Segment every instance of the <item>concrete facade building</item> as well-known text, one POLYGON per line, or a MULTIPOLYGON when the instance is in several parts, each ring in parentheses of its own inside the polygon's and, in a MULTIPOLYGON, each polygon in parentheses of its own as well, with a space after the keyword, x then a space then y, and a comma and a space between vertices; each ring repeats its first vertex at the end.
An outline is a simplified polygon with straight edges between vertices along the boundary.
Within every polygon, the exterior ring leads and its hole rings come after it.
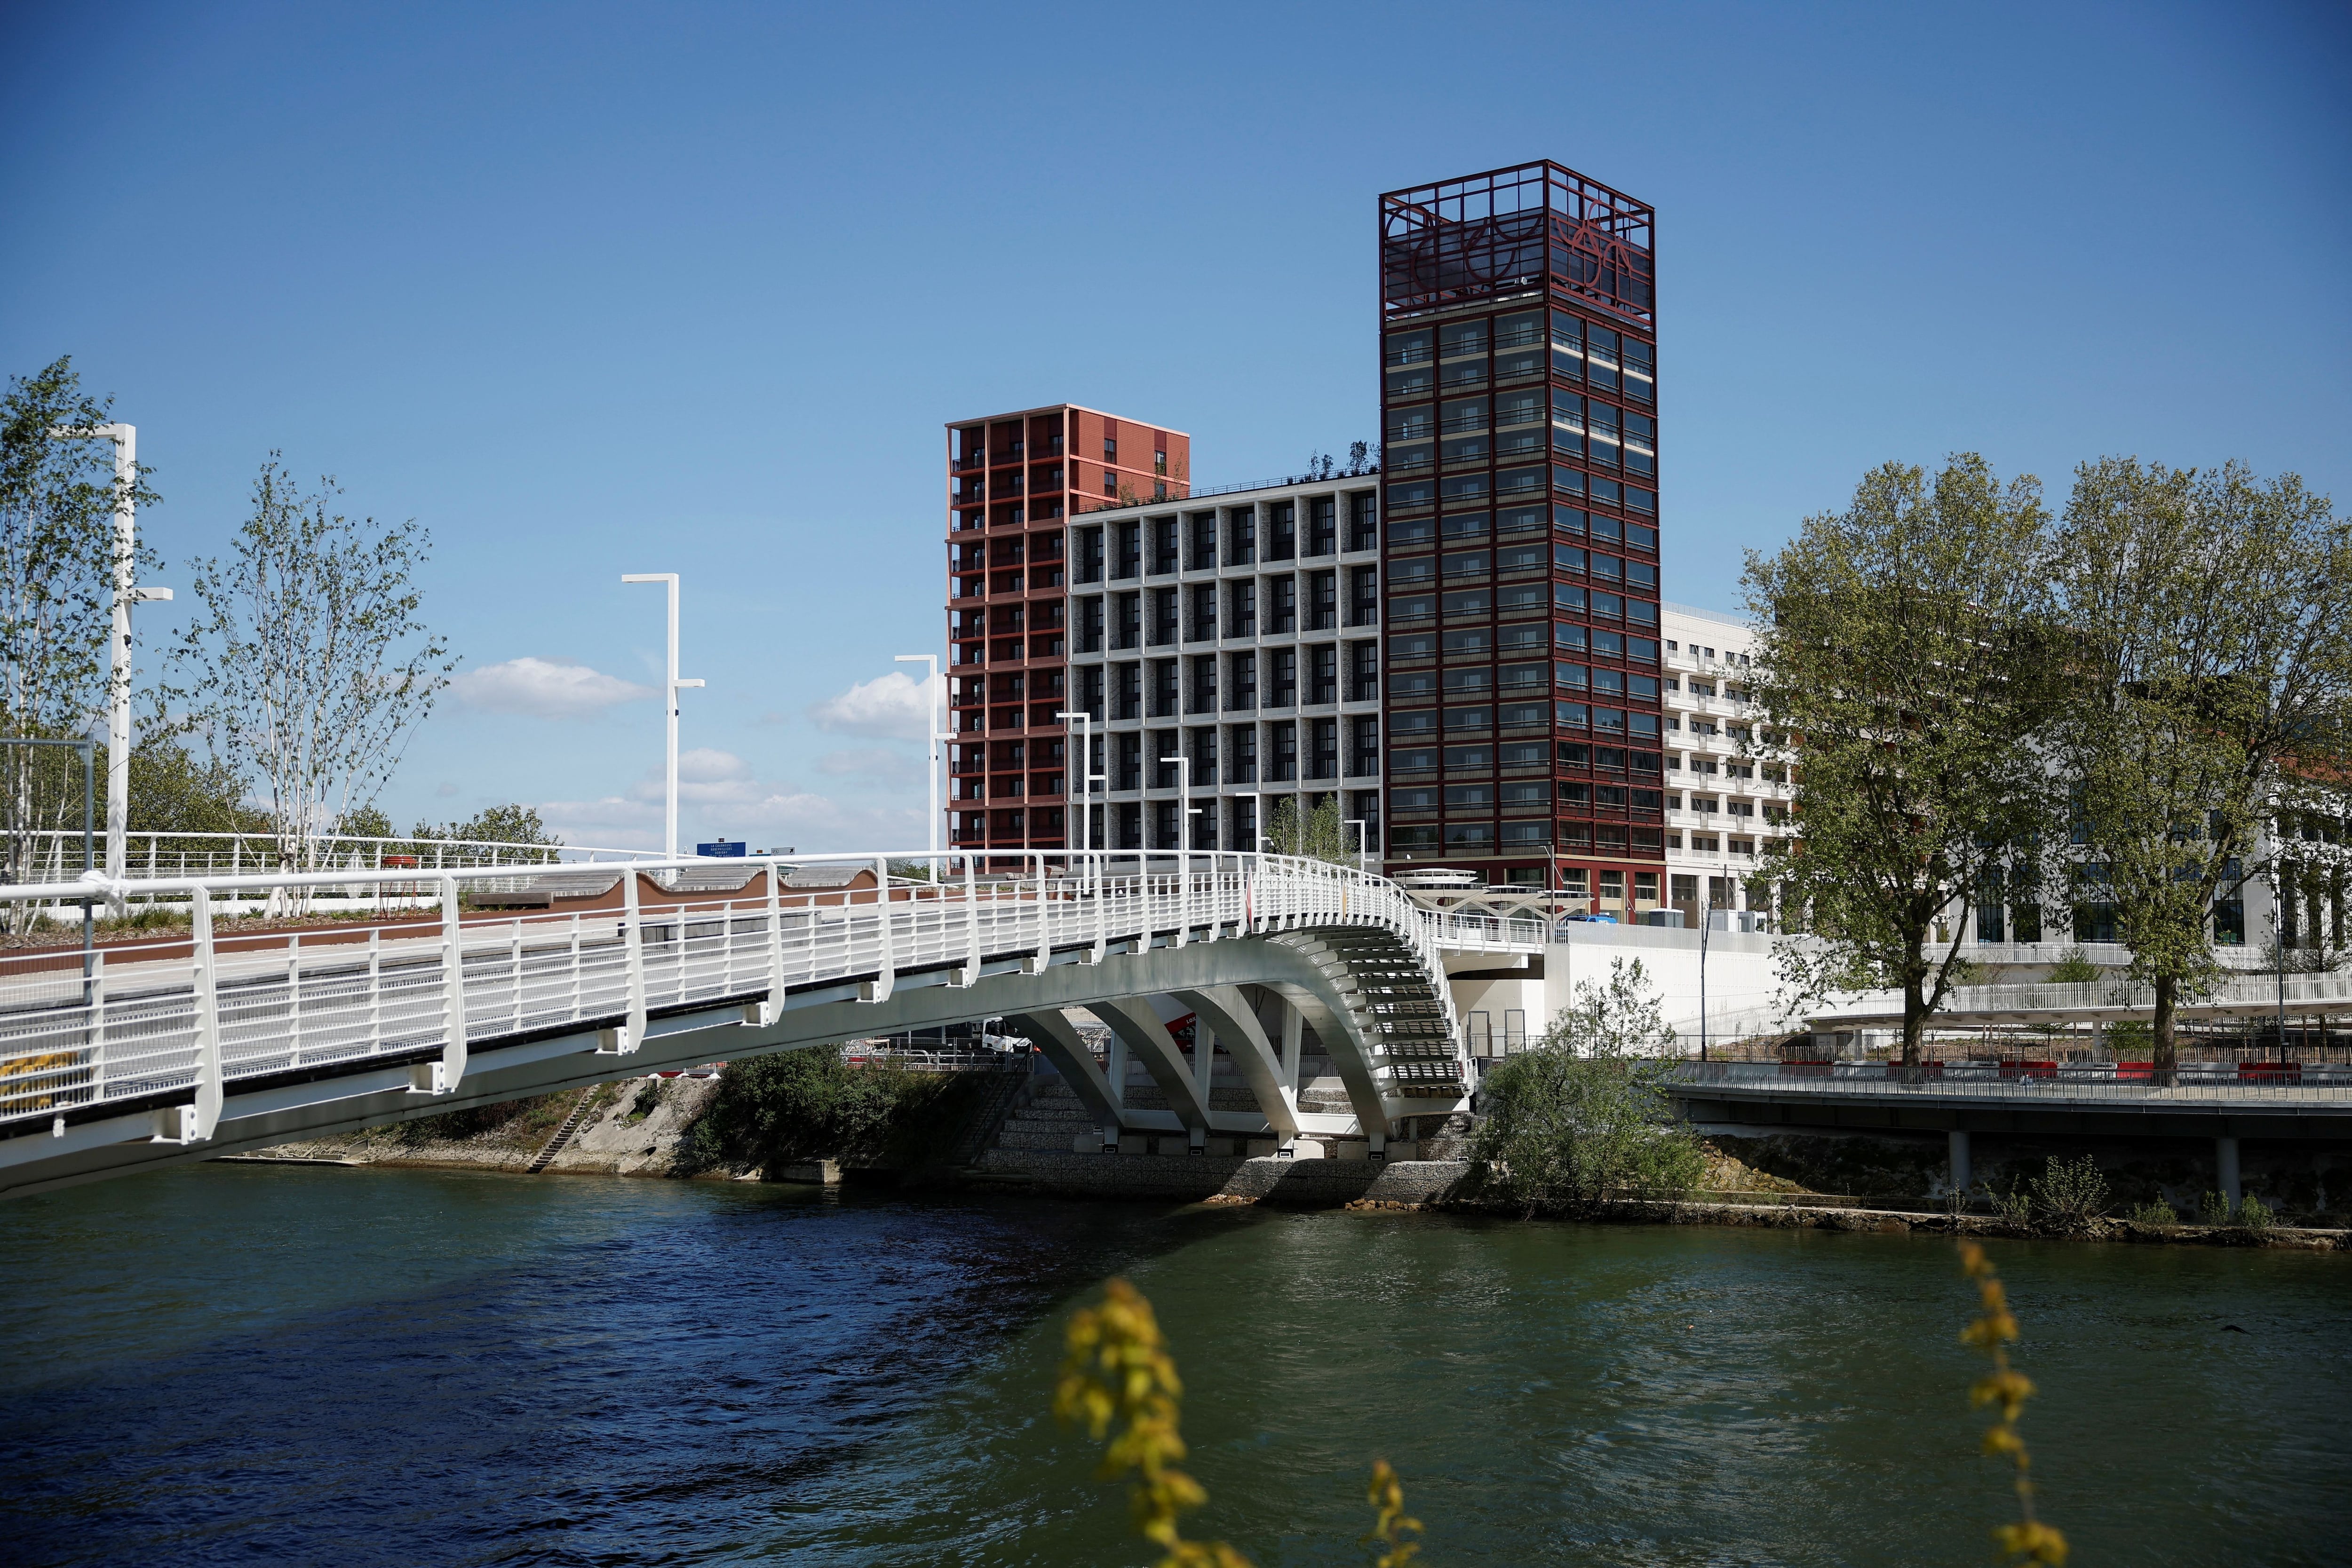
POLYGON ((1746 882, 1759 867, 1769 841, 1786 834, 1793 789, 1781 769, 1742 754, 1757 716, 1746 692, 1754 637, 1744 620, 1717 612, 1670 603, 1662 605, 1665 825, 1668 905, 1682 912, 1685 927, 1696 927, 1702 911, 1769 910, 1769 900, 1750 894, 1746 882))
POLYGON ((1066 535, 1072 517, 1089 509, 1187 494, 1192 466, 1187 435, 1067 403, 950 423, 947 428, 947 601, 950 723, 948 841, 957 848, 1035 849, 1066 847, 1067 747, 1058 714, 1067 708, 1066 535))
POLYGON ((1150 503, 1083 515, 1071 527, 1069 708, 1088 715, 1096 784, 1086 842, 1111 849, 1253 849, 1279 797, 1295 795, 1305 810, 1337 792, 1344 818, 1360 821, 1373 863, 1381 844, 1381 700, 1378 476, 1370 475, 1289 481, 1218 494, 1182 507, 1150 503))

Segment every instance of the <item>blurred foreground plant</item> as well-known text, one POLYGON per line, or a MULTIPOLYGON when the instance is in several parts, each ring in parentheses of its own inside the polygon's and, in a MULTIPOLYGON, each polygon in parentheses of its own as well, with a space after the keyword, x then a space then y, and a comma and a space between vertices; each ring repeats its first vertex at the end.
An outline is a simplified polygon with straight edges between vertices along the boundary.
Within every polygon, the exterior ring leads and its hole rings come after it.
MULTIPOLYGON (((1187 1454, 1180 1431, 1181 1381, 1149 1301, 1123 1279, 1111 1280, 1101 1305, 1076 1312, 1066 1333, 1067 1352, 1055 1394, 1054 1412, 1064 1424, 1084 1426, 1097 1442, 1108 1438, 1097 1474, 1106 1480, 1135 1477, 1129 1489, 1132 1514, 1139 1531, 1166 1552, 1157 1568, 1252 1568, 1249 1560, 1225 1543, 1185 1541, 1179 1528, 1179 1515, 1204 1505, 1207 1493, 1189 1474, 1173 1467, 1187 1454)), ((1404 1568, 1419 1552, 1420 1521, 1404 1513, 1401 1480, 1384 1458, 1375 1463, 1367 1496, 1377 1515, 1374 1529, 1363 1541, 1385 1547, 1374 1568, 1404 1568)))
POLYGON ((1397 1474, 1386 1459, 1376 1461, 1366 1498, 1376 1511, 1376 1525, 1371 1534, 1364 1538, 1367 1543, 1377 1543, 1388 1548, 1375 1560, 1374 1568, 1402 1568, 1419 1552, 1419 1542, 1406 1537, 1417 1537, 1423 1530, 1420 1521, 1404 1513, 1402 1485, 1397 1474))
POLYGON ((2011 1462, 2021 1517, 2018 1523, 1998 1527, 1996 1536, 2003 1552, 2012 1562, 2063 1566, 2069 1550, 2063 1533, 2035 1519, 2030 1455, 2016 1426, 2026 1402, 2035 1390, 2030 1381, 2010 1365, 2005 1346, 2018 1339, 2018 1324, 2007 1303, 2004 1288, 1979 1245, 1964 1241, 1958 1249, 1964 1270, 1979 1285, 1981 1312, 1962 1333, 1961 1341, 1985 1353, 1992 1364, 1992 1372, 1970 1387, 1972 1406, 1996 1406, 2000 1416, 1981 1439, 1984 1454, 2011 1462))
POLYGON ((1173 1467, 1187 1454, 1179 1428, 1181 1384, 1149 1301, 1124 1280, 1113 1279, 1100 1307, 1080 1309, 1072 1318, 1066 1335, 1067 1352, 1054 1399, 1055 1415, 1066 1424, 1083 1425, 1097 1441, 1109 1437, 1097 1474, 1106 1480, 1135 1476, 1129 1487, 1130 1510, 1139 1532, 1166 1551, 1159 1568, 1249 1568, 1248 1561, 1224 1543, 1187 1542, 1179 1530, 1179 1514, 1203 1505, 1207 1494, 1189 1474, 1173 1467))

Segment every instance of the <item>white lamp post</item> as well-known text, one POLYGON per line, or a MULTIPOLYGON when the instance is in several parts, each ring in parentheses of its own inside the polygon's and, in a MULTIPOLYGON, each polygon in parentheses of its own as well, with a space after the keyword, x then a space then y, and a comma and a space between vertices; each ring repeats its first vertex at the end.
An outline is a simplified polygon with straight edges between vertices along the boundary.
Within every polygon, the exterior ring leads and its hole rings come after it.
POLYGON ((135 564, 135 426, 120 423, 92 427, 56 427, 47 433, 51 439, 105 439, 113 442, 116 490, 112 616, 110 638, 110 660, 105 871, 110 880, 125 876, 131 738, 131 607, 133 603, 170 601, 173 596, 170 589, 132 587, 135 564))
POLYGON ((1094 773, 1091 769, 1091 714, 1087 712, 1058 712, 1055 718, 1066 724, 1074 722, 1079 726, 1079 756, 1077 759, 1077 777, 1080 782, 1079 800, 1079 848, 1082 853, 1091 851, 1090 822, 1091 784, 1097 779, 1108 780, 1106 776, 1094 773))
POLYGON ((623 583, 659 582, 667 585, 667 674, 664 694, 667 730, 666 857, 678 858, 678 691, 690 687, 703 687, 704 680, 679 678, 679 575, 675 573, 624 574, 623 583))
POLYGON ((926 712, 927 727, 929 733, 929 847, 932 857, 933 875, 942 875, 938 858, 940 847, 940 774, 944 689, 939 679, 938 654, 926 653, 896 656, 896 662, 921 662, 927 665, 926 689, 937 693, 926 712))
POLYGON ((1263 831, 1262 794, 1256 790, 1234 792, 1234 799, 1249 799, 1252 802, 1252 817, 1251 821, 1252 841, 1249 852, 1256 853, 1267 840, 1263 831))
POLYGON ((1369 874, 1365 864, 1368 837, 1366 821, 1362 820, 1348 819, 1343 821, 1343 826, 1352 826, 1357 829, 1359 872, 1369 874))

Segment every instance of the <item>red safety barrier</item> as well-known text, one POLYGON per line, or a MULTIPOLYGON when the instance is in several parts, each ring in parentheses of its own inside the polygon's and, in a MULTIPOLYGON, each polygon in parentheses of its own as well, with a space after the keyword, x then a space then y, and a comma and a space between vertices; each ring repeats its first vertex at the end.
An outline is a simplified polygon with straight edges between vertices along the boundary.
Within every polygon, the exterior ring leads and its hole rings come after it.
POLYGON ((2302 1063, 2296 1062, 2252 1061, 2237 1063, 2237 1075, 2241 1082, 2293 1084, 2302 1081, 2302 1063))
POLYGON ((2053 1061, 2012 1060, 2002 1060, 2000 1065, 2000 1076, 2003 1078, 2056 1078, 2058 1063, 2053 1061))
POLYGON ((2116 1077, 2120 1082, 2150 1082, 2154 1073, 2154 1062, 2150 1061, 2120 1061, 2116 1063, 2116 1077))

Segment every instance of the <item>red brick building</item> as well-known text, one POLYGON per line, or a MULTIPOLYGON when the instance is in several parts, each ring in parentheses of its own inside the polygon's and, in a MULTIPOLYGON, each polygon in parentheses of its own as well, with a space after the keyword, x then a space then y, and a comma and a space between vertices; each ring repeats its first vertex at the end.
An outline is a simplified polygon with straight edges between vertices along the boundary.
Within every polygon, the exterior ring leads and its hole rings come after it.
POLYGON ((1189 495, 1191 455, 1188 435, 1069 403, 952 422, 947 426, 947 612, 950 657, 950 842, 958 848, 1026 849, 1067 847, 1066 799, 1080 766, 1056 714, 1068 709, 1066 599, 1068 522, 1080 512, 1189 495))

